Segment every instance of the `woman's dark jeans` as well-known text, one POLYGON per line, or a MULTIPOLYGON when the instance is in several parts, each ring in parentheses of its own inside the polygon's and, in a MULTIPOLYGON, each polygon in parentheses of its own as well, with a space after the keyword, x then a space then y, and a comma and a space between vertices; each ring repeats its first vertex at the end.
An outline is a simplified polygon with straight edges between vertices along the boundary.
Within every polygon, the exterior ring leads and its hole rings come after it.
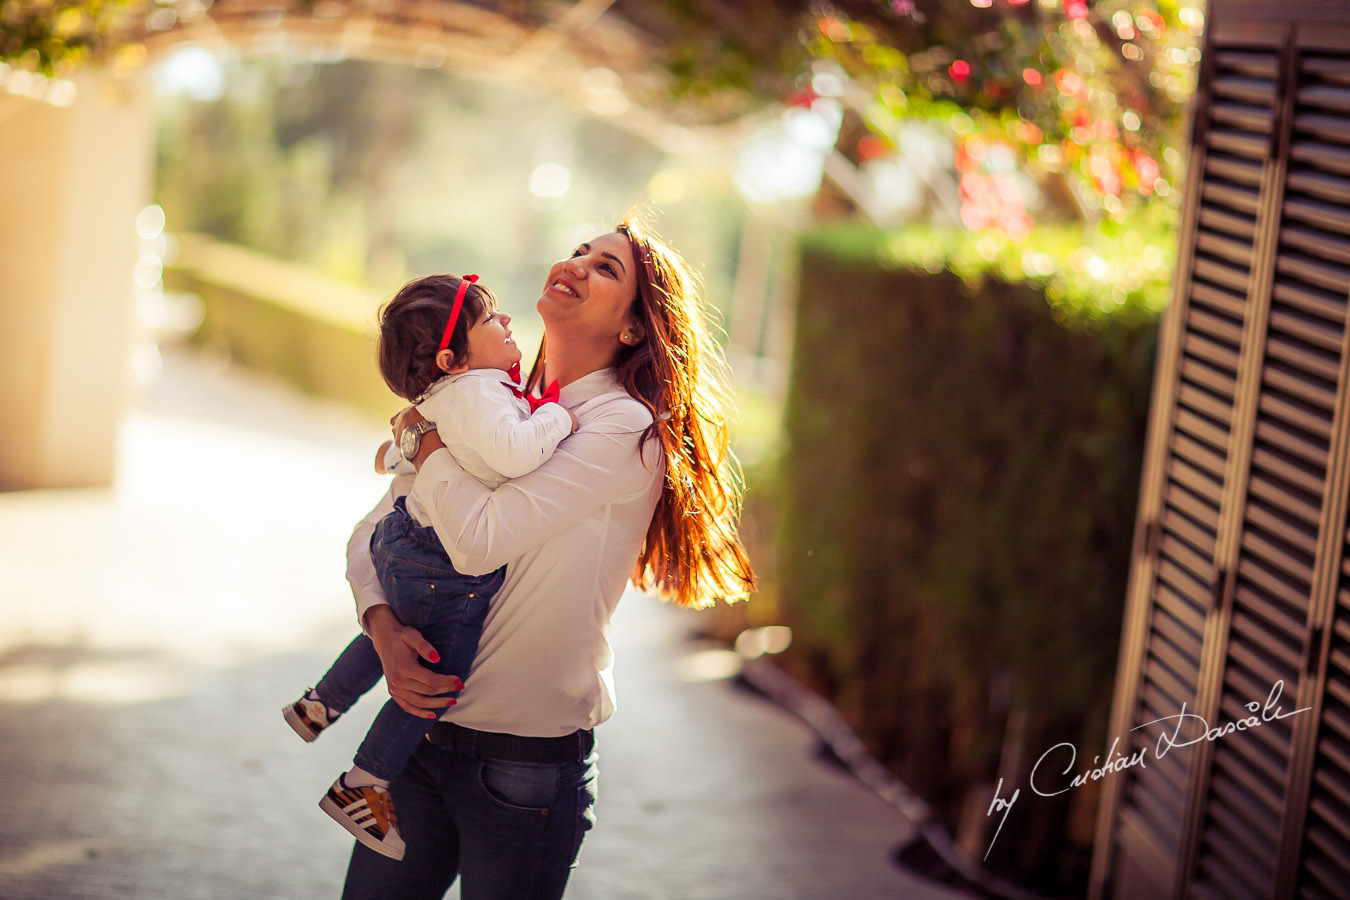
POLYGON ((358 843, 353 849, 342 900, 440 900, 458 876, 463 900, 556 900, 562 896, 585 835, 594 823, 596 756, 593 752, 587 760, 552 764, 506 762, 447 751, 424 739, 412 759, 390 788, 407 850, 403 861, 393 861, 358 843))

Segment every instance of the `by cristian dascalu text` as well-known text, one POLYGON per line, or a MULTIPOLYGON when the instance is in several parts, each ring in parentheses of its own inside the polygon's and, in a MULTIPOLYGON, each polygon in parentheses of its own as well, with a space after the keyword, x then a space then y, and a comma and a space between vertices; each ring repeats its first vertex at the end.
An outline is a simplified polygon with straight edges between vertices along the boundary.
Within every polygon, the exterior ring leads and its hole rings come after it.
MULTIPOLYGON (((1173 749, 1183 748, 1204 741, 1216 741, 1242 731, 1250 731, 1269 722, 1291 717, 1310 710, 1306 708, 1285 712, 1278 707, 1285 683, 1281 679, 1273 685, 1265 702, 1253 701, 1244 705, 1251 715, 1212 728, 1202 716, 1188 711, 1184 702, 1178 714, 1149 721, 1133 727, 1134 731, 1157 725, 1164 725, 1155 745, 1142 747, 1127 757, 1117 750, 1121 738, 1116 736, 1105 758, 1094 757, 1092 767, 1064 780, 1076 768, 1077 750, 1073 743, 1065 742, 1054 745, 1042 754, 1029 774, 1029 786, 1034 794, 1044 797, 1053 797, 1135 766, 1146 767, 1149 757, 1160 759, 1173 749), (1057 763, 1047 760, 1061 760, 1064 766, 1056 772, 1057 763), (1184 728, 1194 736, 1186 738, 1181 735, 1184 728)), ((1020 788, 1013 790, 1011 796, 1002 797, 1003 779, 1000 778, 986 816, 1002 812, 1002 817, 985 855, 991 850, 1011 809, 1020 796, 1020 788)))

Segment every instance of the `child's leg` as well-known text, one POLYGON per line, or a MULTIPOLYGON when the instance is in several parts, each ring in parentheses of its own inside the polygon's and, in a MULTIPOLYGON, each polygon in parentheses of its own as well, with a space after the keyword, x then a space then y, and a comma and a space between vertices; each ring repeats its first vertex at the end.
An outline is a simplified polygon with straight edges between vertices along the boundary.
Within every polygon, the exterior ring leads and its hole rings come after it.
POLYGON ((315 691, 324 704, 336 713, 345 713, 363 695, 378 683, 383 674, 382 665, 369 637, 361 633, 344 650, 316 686, 315 691))
MULTIPOLYGON (((402 770, 430 729, 439 718, 422 718, 407 712, 391 700, 384 705, 357 751, 354 760, 356 766, 383 782, 391 780, 402 770)), ((487 599, 476 596, 472 598, 440 597, 437 606, 440 617, 420 623, 423 635, 435 648, 440 656, 439 662, 433 665, 422 659, 422 664, 438 673, 466 677, 482 633, 482 617, 473 611, 480 606, 485 609, 487 599), (471 609, 465 618, 466 605, 471 609)), ((455 696, 455 692, 446 697, 448 707, 455 696)))
MULTIPOLYGON (((439 661, 433 664, 422 658, 421 664, 438 673, 466 678, 477 648, 489 601, 504 581, 505 567, 483 576, 465 576, 455 571, 432 527, 416 526, 399 498, 393 511, 378 523, 371 544, 373 562, 391 609, 403 624, 417 629, 439 654, 439 661)), ((405 712, 391 700, 383 707, 355 756, 356 767, 364 771, 351 773, 364 782, 370 776, 386 783, 400 773, 435 721, 405 712)))

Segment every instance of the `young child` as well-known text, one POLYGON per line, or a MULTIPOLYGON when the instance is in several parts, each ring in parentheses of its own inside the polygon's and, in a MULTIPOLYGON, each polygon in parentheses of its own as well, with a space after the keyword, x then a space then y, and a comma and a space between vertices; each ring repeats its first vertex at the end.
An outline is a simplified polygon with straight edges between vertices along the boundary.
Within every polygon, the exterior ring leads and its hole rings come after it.
MULTIPOLYGON (((575 415, 554 401, 523 397, 518 386, 521 353, 511 338, 510 317, 497 311, 495 296, 472 276, 436 275, 409 282, 381 311, 377 358, 382 376, 395 393, 414 402, 427 423, 404 431, 399 459, 388 448, 376 465, 395 473, 394 510, 378 522, 370 542, 372 558, 384 596, 402 624, 417 628, 438 653, 429 667, 438 673, 464 676, 472 664, 490 599, 502 585, 505 567, 483 576, 458 574, 423 511, 406 498, 414 473, 403 457, 414 458, 423 428, 435 427, 442 441, 463 468, 492 488, 535 469, 578 427, 575 415)), ((353 768, 336 779, 319 806, 364 844, 387 857, 402 859, 405 848, 387 786, 406 764, 435 720, 406 713, 391 700, 385 703, 355 755, 353 768)), ((369 638, 361 634, 346 648, 316 687, 282 710, 287 723, 306 741, 312 741, 382 677, 382 666, 369 638)))

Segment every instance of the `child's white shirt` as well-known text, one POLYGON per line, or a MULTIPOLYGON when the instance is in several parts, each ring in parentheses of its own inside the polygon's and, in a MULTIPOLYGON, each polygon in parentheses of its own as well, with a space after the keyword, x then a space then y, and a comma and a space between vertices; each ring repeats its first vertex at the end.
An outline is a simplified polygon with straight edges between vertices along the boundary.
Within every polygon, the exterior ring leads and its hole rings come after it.
MULTIPOLYGON (((498 369, 474 369, 442 378, 432 385, 416 407, 425 419, 436 423, 436 429, 446 448, 464 470, 491 489, 532 471, 549 458, 562 440, 571 434, 572 422, 567 410, 557 403, 545 404, 532 414, 527 400, 514 396, 509 373, 498 369)), ((414 495, 406 500, 409 513, 421 525, 431 525, 431 519, 414 495)))

